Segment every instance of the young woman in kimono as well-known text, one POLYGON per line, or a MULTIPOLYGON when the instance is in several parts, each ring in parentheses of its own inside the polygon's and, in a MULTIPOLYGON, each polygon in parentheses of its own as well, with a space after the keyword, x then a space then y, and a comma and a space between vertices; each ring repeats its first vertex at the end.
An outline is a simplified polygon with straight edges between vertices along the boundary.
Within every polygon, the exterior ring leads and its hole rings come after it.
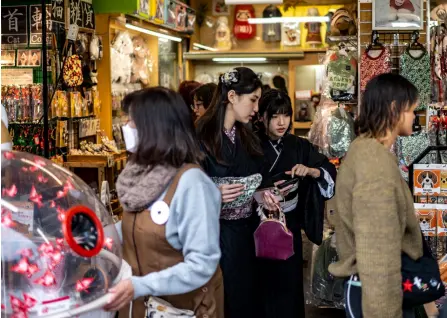
MULTIPOLYGON (((262 274, 262 297, 260 303, 265 311, 263 316, 271 318, 305 317, 303 285, 302 244, 301 235, 301 229, 305 227, 305 214, 323 221, 324 201, 332 197, 334 193, 334 185, 336 170, 326 157, 318 152, 307 140, 289 133, 291 129, 292 105, 289 97, 286 92, 273 89, 264 92, 259 103, 259 120, 258 128, 264 155, 263 183, 262 187, 271 187, 279 184, 292 177, 299 177, 297 182, 286 187, 282 190, 285 201, 280 204, 285 215, 287 227, 292 231, 294 238, 294 255, 285 261, 261 259, 259 261, 262 274)), ((307 233, 310 239, 318 242, 322 233, 307 233)))
MULTIPOLYGON (((258 111, 258 101, 261 96, 262 83, 258 77, 250 68, 238 67, 220 76, 219 83, 213 101, 205 113, 197 122, 198 137, 205 155, 202 166, 207 173, 219 186, 221 192, 223 204, 220 217, 220 243, 222 254, 220 265, 223 273, 224 281, 225 318, 236 318, 259 317, 261 307, 259 289, 259 281, 253 234, 259 223, 259 218, 254 210, 253 197, 244 193, 244 184, 230 184, 229 177, 235 178, 246 177, 253 179, 255 175, 261 172, 263 158, 259 140, 247 125, 258 111), (238 206, 230 208, 225 208, 233 202, 238 206), (241 204, 237 204, 243 195, 245 198, 241 204)), ((272 203, 272 196, 264 198, 272 203)))

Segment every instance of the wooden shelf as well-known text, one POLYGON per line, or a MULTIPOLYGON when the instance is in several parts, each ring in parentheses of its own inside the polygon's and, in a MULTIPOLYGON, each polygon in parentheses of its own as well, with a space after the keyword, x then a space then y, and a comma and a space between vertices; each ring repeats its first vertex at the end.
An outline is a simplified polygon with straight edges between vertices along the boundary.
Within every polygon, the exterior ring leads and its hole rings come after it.
POLYGON ((294 122, 293 124, 293 128, 296 129, 310 129, 312 124, 312 122, 294 122))

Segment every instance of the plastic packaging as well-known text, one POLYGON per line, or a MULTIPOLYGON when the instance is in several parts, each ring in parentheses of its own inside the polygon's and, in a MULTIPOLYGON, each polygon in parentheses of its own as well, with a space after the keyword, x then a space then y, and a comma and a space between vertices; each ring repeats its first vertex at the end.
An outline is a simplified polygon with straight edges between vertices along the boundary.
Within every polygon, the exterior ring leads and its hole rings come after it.
POLYGON ((328 268, 330 264, 338 261, 338 255, 335 246, 335 234, 332 234, 330 237, 323 241, 322 245, 318 247, 315 254, 313 266, 313 270, 310 290, 307 295, 306 299, 306 303, 317 307, 324 306, 340 309, 344 309, 344 278, 338 278, 329 273, 328 268))
POLYGON ((122 255, 120 240, 111 216, 108 211, 91 189, 78 177, 49 160, 27 153, 1 151, 2 183, 1 214, 2 274, 1 281, 2 303, 2 317, 20 313, 22 317, 57 317, 61 318, 81 315, 86 312, 102 308, 108 301, 108 289, 123 278, 122 255))

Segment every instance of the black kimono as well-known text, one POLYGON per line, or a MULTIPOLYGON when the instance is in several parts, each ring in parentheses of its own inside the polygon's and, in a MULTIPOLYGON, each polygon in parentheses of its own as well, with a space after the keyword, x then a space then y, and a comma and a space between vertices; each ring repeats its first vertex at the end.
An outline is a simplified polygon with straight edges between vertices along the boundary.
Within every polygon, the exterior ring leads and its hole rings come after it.
POLYGON ((302 248, 301 229, 304 229, 310 240, 317 244, 321 244, 324 215, 324 202, 333 192, 333 186, 336 174, 336 169, 325 156, 321 154, 305 139, 289 134, 277 141, 271 141, 266 137, 262 135, 262 147, 264 152, 263 187, 272 187, 274 182, 284 179, 283 173, 290 170, 297 164, 302 164, 310 168, 320 169, 321 176, 317 179, 306 177, 295 186, 285 198, 286 202, 281 204, 285 213, 287 225, 294 235, 294 255, 286 261, 259 259, 260 269, 262 273, 262 305, 264 310, 263 317, 268 318, 305 318, 304 294, 303 289, 303 271, 302 248), (325 196, 320 193, 326 191, 325 196))
MULTIPOLYGON (((255 211, 253 203, 251 200, 249 204, 237 211, 222 210, 220 225, 220 244, 222 253, 220 265, 223 273, 225 305, 225 318, 240 318, 259 317, 261 308, 260 299, 257 259, 255 255, 254 239, 253 234, 259 224, 259 218, 255 211)), ((228 136, 224 136, 222 149, 225 165, 218 163, 203 147, 206 157, 202 165, 207 174, 211 177, 245 177, 261 172, 263 157, 254 157, 249 155, 244 148, 237 134, 233 143, 228 136)))

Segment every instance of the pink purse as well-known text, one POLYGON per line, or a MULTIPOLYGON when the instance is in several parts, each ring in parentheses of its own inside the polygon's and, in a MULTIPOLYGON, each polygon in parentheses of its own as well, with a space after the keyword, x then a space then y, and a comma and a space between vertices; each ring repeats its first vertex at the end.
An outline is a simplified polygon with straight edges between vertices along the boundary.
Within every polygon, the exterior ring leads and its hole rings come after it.
POLYGON ((260 258, 264 258, 276 260, 286 260, 294 255, 293 233, 287 228, 286 223, 285 216, 280 207, 279 210, 279 217, 277 220, 271 213, 268 218, 263 214, 262 208, 260 208, 261 222, 254 234, 256 256, 260 258))

